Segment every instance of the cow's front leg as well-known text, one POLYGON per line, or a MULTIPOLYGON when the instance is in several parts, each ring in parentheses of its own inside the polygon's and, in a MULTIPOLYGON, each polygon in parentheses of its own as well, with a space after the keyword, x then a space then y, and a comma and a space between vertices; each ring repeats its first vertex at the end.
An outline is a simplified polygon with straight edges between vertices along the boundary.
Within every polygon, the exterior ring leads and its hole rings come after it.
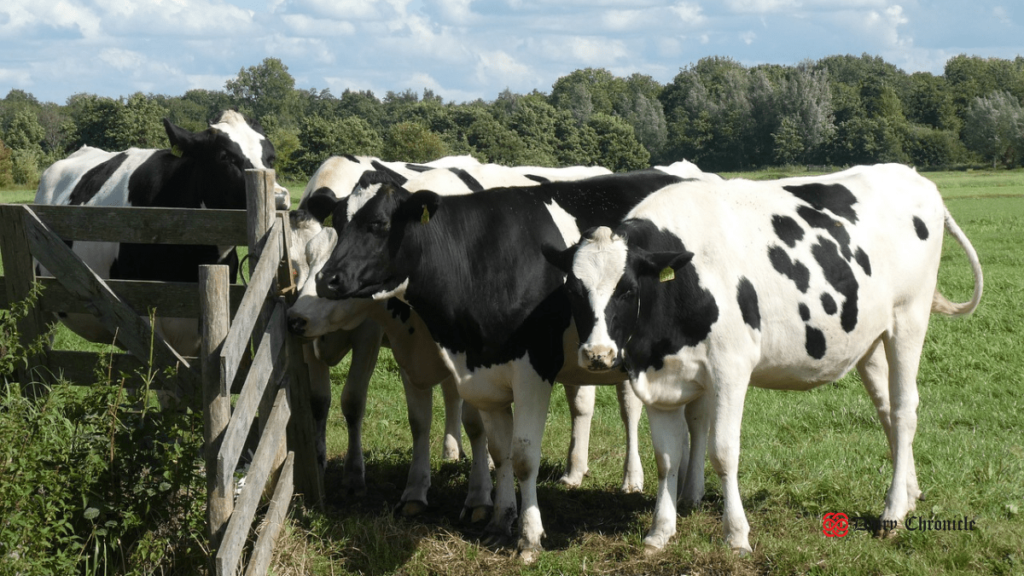
POLYGON ((348 432, 348 450, 346 456, 343 475, 343 483, 347 488, 349 493, 362 496, 366 494, 364 457, 361 444, 362 422, 364 418, 368 385, 377 361, 382 335, 382 329, 374 322, 366 321, 352 332, 352 354, 349 373, 341 395, 341 405, 348 432))
POLYGON ((516 477, 519 482, 521 499, 520 532, 518 551, 521 559, 528 564, 536 560, 542 550, 541 540, 544 533, 537 497, 537 478, 539 471, 542 438, 550 402, 552 384, 544 381, 538 375, 530 374, 516 378, 514 385, 515 414, 513 426, 512 451, 512 461, 516 477))
POLYGON ((643 404, 633 391, 627 380, 616 385, 616 391, 619 404, 620 415, 626 431, 626 453, 623 480, 621 491, 625 493, 638 493, 643 491, 644 477, 642 464, 639 453, 639 436, 638 432, 639 422, 642 414, 643 404))
POLYGON ((565 384, 564 389, 571 416, 571 429, 570 442, 565 470, 559 482, 569 487, 579 487, 584 477, 588 472, 589 446, 590 435, 596 397, 596 388, 592 386, 577 386, 565 384))
POLYGON ((740 449, 740 434, 747 381, 736 380, 717 379, 714 388, 707 392, 715 394, 710 426, 710 456, 712 465, 721 480, 724 503, 723 518, 723 527, 725 540, 732 550, 742 556, 752 553, 748 538, 749 534, 749 525, 745 516, 738 487, 738 465, 740 449))
POLYGON ((511 406, 492 410, 479 410, 487 436, 487 449, 494 463, 495 488, 494 511, 491 520, 485 528, 484 545, 493 545, 511 541, 513 534, 513 526, 518 515, 515 493, 515 481, 511 456, 511 442, 513 430, 513 417, 511 406))
POLYGON ((707 447, 711 400, 709 394, 704 394, 688 403, 684 410, 687 430, 689 437, 689 446, 685 469, 680 465, 680 489, 677 502, 688 508, 696 507, 704 497, 704 460, 707 447))
POLYGON ((414 386, 403 368, 400 372, 404 388, 408 413, 408 417, 412 438, 412 458, 405 488, 397 511, 404 516, 409 517, 422 513, 428 505, 427 496, 430 485, 430 432, 432 417, 432 388, 422 389, 414 386))
POLYGON ((461 517, 473 523, 481 522, 486 519, 493 506, 491 495, 492 487, 487 450, 487 439, 480 411, 467 402, 462 403, 462 419, 470 444, 473 459, 469 477, 469 489, 461 517))
POLYGON ((645 550, 651 552, 662 549, 676 532, 676 498, 680 465, 684 456, 686 430, 683 407, 663 409, 649 405, 647 410, 658 473, 658 485, 652 526, 644 540, 645 550))

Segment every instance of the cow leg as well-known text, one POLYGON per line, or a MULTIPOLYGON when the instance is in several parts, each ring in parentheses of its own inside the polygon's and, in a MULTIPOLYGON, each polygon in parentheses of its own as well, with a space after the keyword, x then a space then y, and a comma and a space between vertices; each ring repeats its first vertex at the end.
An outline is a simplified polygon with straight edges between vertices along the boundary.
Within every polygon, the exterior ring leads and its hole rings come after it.
POLYGON ((537 484, 541 455, 541 445, 553 386, 534 373, 525 375, 517 375, 513 383, 515 410, 511 448, 511 456, 516 478, 519 482, 521 503, 520 524, 520 537, 518 545, 518 552, 523 562, 529 564, 536 560, 542 550, 541 539, 544 534, 537 497, 537 484))
POLYGON ((465 456, 462 444, 461 426, 463 402, 453 378, 444 378, 440 384, 444 400, 445 410, 445 431, 442 458, 450 461, 459 460, 465 456))
POLYGON ((422 389, 412 385, 405 370, 400 368, 400 373, 404 387, 409 421, 413 444, 412 451, 412 460, 407 478, 407 483, 397 510, 404 516, 409 517, 422 513, 427 508, 427 495, 430 485, 430 430, 432 418, 432 402, 433 392, 432 388, 422 389))
POLYGON ((709 407, 711 403, 710 395, 704 394, 685 405, 686 430, 689 436, 689 447, 687 456, 684 448, 684 456, 683 463, 680 467, 680 489, 677 502, 688 508, 693 508, 700 504, 704 494, 704 460, 707 447, 709 419, 710 412, 709 407))
POLYGON ((310 405, 311 413, 314 419, 314 427, 316 434, 316 458, 322 472, 326 469, 327 462, 326 449, 326 428, 329 415, 331 400, 331 392, 329 366, 317 356, 313 344, 308 343, 303 345, 303 355, 309 375, 310 383, 310 405))
POLYGON ((746 389, 749 378, 748 373, 745 378, 734 377, 717 377, 714 390, 708 391, 715 393, 713 412, 711 417, 709 451, 712 465, 721 480, 724 504, 723 517, 723 525, 725 540, 733 551, 743 555, 753 553, 748 540, 749 525, 744 512, 738 486, 738 467, 740 448, 740 433, 746 389))
POLYGON ((361 443, 362 422, 365 414, 366 399, 369 382, 377 361, 382 335, 382 329, 375 322, 365 321, 352 332, 352 354, 349 373, 341 397, 342 412, 345 418, 348 432, 348 447, 343 474, 343 484, 350 494, 365 495, 366 491, 364 458, 361 443))
POLYGON ((638 493, 643 491, 644 475, 639 452, 639 440, 638 429, 643 407, 642 403, 636 395, 627 380, 616 385, 616 390, 619 406, 620 417, 624 424, 626 435, 626 451, 623 480, 621 491, 625 493, 638 493))
POLYGON ((891 412, 893 468, 893 479, 886 498, 885 508, 882 515, 883 527, 892 526, 904 519, 915 503, 908 493, 913 465, 912 443, 916 430, 919 398, 916 379, 928 321, 928 312, 914 316, 911 310, 897 315, 892 334, 884 340, 886 355, 890 363, 889 382, 889 396, 891 404, 891 412))
POLYGON ((479 411, 467 402, 462 403, 462 419, 470 444, 473 459, 469 477, 469 489, 462 513, 460 517, 464 519, 468 517, 470 522, 474 524, 485 520, 493 505, 491 495, 492 487, 487 450, 487 439, 481 415, 479 411))
POLYGON ((495 485, 494 514, 485 529, 485 546, 510 541, 512 537, 514 523, 518 515, 515 492, 515 481, 511 456, 511 445, 513 429, 513 415, 511 406, 494 410, 481 410, 480 414, 487 437, 487 448, 495 467, 495 485))
POLYGON ((588 474, 589 444, 591 428, 596 398, 596 388, 592 386, 577 386, 565 384, 564 389, 571 416, 571 436, 565 471, 559 482, 569 487, 575 488, 580 486, 584 476, 588 474))
POLYGON ((658 484, 652 526, 644 539, 645 550, 649 553, 662 549, 676 532, 676 497, 680 467, 684 457, 686 431, 683 407, 664 409, 648 405, 647 410, 658 473, 658 484))
MULTIPOLYGON (((880 340, 876 341, 857 365, 857 369, 866 390, 874 405, 886 436, 890 451, 890 458, 894 458, 894 440, 890 417, 889 388, 889 369, 884 348, 880 340)), ((907 488, 911 509, 915 507, 916 500, 921 499, 923 495, 917 482, 916 471, 913 459, 911 459, 907 488)))

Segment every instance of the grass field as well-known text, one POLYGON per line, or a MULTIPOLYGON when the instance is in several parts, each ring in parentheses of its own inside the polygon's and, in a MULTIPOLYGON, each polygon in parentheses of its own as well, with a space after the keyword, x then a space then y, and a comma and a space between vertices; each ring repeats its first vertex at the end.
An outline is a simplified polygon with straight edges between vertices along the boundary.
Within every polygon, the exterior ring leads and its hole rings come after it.
MULTIPOLYGON (((566 489, 557 483, 568 446, 569 416, 561 386, 556 386, 543 443, 543 458, 538 493, 546 531, 545 552, 536 564, 523 568, 506 549, 490 549, 479 545, 480 528, 458 520, 465 491, 468 462, 440 462, 441 403, 436 392, 432 446, 434 476, 429 510, 416 520, 397 519, 391 512, 401 494, 410 458, 410 439, 400 379, 389 351, 381 353, 363 424, 369 493, 362 497, 346 494, 339 484, 347 436, 338 404, 348 363, 333 368, 334 400, 328 433, 328 500, 324 510, 295 509, 272 565, 273 574, 777 574, 1024 574, 1024 358, 1024 250, 1024 171, 924 173, 938 184, 949 208, 978 251, 985 273, 985 294, 978 312, 966 319, 932 318, 919 376, 920 403, 915 452, 919 480, 927 498, 913 515, 936 520, 975 519, 975 531, 902 531, 882 541, 861 530, 839 539, 822 535, 822 515, 831 511, 874 518, 880 514, 891 475, 887 446, 872 405, 855 374, 805 393, 751 389, 746 398, 739 477, 755 554, 747 558, 734 557, 722 541, 722 498, 718 479, 706 463, 706 498, 702 507, 678 517, 678 534, 664 551, 644 558, 641 540, 650 523, 657 477, 645 419, 641 424, 641 453, 647 478, 643 495, 618 494, 625 441, 612 388, 599 388, 590 451, 590 475, 579 490, 566 489)), ((958 244, 947 241, 938 286, 952 300, 968 300, 973 285, 969 266, 958 244)), ((301 184, 288 183, 294 195, 301 194, 301 184)), ((0 202, 32 200, 17 200, 0 191, 0 202)))

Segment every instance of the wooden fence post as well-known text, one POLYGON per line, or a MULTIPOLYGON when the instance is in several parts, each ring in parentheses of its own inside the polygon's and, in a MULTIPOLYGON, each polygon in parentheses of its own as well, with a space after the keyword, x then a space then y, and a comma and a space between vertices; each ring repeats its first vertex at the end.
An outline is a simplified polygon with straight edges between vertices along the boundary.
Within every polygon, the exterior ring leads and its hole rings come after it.
POLYGON ((219 478, 217 460, 226 427, 231 415, 230 383, 224 381, 225 375, 222 367, 221 350, 229 329, 229 296, 228 267, 223 265, 203 265, 199 271, 199 282, 202 330, 202 343, 201 358, 203 393, 205 453, 207 480, 209 533, 211 550, 218 548, 227 522, 233 510, 233 478, 219 478))
MULTIPOLYGON (((7 206, 0 208, 0 255, 3 259, 7 302, 12 305, 25 299, 29 294, 35 279, 35 272, 30 252, 20 207, 7 206)), ((34 368, 46 366, 44 353, 27 358, 27 367, 19 363, 16 374, 21 384, 21 393, 34 398, 42 392, 39 383, 45 376, 34 368)), ((27 348, 46 332, 46 322, 38 304, 28 311, 28 315, 17 323, 21 344, 27 348)))

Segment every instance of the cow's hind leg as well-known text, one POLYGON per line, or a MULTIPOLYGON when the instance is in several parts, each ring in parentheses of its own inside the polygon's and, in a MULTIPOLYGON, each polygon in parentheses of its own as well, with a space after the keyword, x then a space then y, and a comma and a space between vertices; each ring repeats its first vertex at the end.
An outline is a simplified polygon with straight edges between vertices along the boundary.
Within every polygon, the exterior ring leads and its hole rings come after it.
POLYGON ((470 444, 473 459, 469 477, 469 489, 461 517, 473 523, 481 522, 487 518, 493 506, 491 495, 492 488, 487 450, 487 440, 480 412, 467 402, 463 402, 462 407, 463 414, 462 419, 470 444))
POLYGON ((316 458, 321 471, 325 471, 327 462, 326 453, 326 426, 330 411, 331 394, 329 366, 316 356, 313 344, 304 344, 303 349, 303 354, 310 380, 310 407, 314 422, 314 427, 316 434, 316 458))
POLYGON ((688 455, 684 444, 684 456, 680 468, 678 503, 687 508, 694 508, 702 501, 704 494, 704 459, 707 448, 710 413, 709 407, 711 402, 710 395, 704 394, 688 403, 684 411, 689 440, 688 455))
POLYGON ((584 477, 589 471, 588 467, 590 434, 596 398, 596 390, 594 386, 563 385, 571 416, 571 436, 565 471, 559 482, 567 486, 575 488, 580 486, 584 477))
POLYGON ((480 413, 487 436, 487 449, 494 463, 495 487, 494 510, 492 517, 485 529, 484 546, 503 544, 511 541, 513 533, 513 526, 518 516, 518 511, 515 493, 515 480, 511 458, 511 444, 513 425, 512 407, 508 407, 492 410, 481 410, 480 413))
POLYGON ((912 310, 903 310, 897 314, 892 333, 884 340, 886 355, 889 360, 889 394, 891 405, 893 479, 886 498, 885 508, 882 515, 883 527, 892 526, 903 520, 909 511, 913 509, 913 500, 908 493, 911 478, 914 471, 912 446, 917 424, 917 410, 919 399, 916 379, 928 321, 928 309, 922 314, 914 314, 912 310))
POLYGON ((626 433, 626 451, 623 480, 621 490, 625 493, 638 493, 643 491, 644 477, 642 465, 639 453, 639 438, 638 429, 643 407, 642 403, 626 380, 616 385, 616 391, 619 404, 620 417, 623 422, 626 433))
MULTIPOLYGON (((884 346, 879 338, 873 345, 857 365, 857 369, 865 388, 875 407, 886 437, 890 451, 890 458, 894 458, 894 438, 891 423, 889 395, 889 368, 884 346)), ((907 484, 907 491, 911 509, 914 510, 916 499, 924 499, 917 481, 916 470, 913 459, 911 458, 907 484)))

